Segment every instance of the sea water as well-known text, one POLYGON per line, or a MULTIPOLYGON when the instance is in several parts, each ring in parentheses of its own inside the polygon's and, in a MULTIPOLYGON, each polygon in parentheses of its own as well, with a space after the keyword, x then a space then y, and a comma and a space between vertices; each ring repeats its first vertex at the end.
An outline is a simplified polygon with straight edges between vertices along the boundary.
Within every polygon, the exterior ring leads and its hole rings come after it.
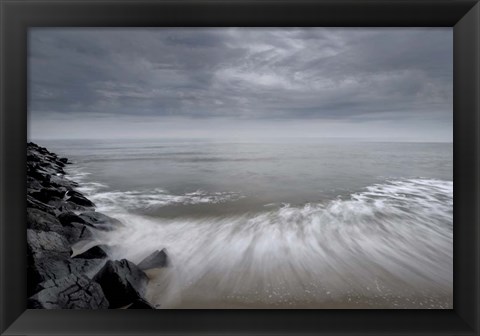
POLYGON ((96 233, 97 242, 111 246, 111 258, 125 258, 137 263, 155 250, 166 248, 170 261, 168 268, 147 272, 151 278, 147 298, 161 308, 452 308, 453 206, 452 143, 400 143, 303 139, 243 141, 196 139, 157 139, 152 140, 71 140, 37 141, 42 145, 73 162, 67 169, 69 177, 80 183, 79 190, 96 204, 97 210, 120 220, 123 224, 113 231, 96 233))

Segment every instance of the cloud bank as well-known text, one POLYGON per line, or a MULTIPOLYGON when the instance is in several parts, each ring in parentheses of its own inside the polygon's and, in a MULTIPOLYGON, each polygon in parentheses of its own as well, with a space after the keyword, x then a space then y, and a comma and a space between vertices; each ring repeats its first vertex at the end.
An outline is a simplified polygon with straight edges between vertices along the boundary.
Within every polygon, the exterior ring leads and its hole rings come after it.
POLYGON ((453 38, 451 28, 157 28, 108 28, 32 28, 29 33, 29 133, 31 138, 129 138, 152 137, 345 137, 391 139, 410 141, 452 141, 452 70, 453 38))

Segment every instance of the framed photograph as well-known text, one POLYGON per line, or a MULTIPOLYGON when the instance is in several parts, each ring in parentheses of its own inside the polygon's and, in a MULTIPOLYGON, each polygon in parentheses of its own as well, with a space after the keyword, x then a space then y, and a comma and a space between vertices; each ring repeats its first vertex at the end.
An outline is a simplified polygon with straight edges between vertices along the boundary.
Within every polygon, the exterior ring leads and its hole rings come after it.
POLYGON ((479 334, 479 188, 480 4, 476 1, 269 1, 101 1, 2 1, 1 220, 1 335, 38 334, 397 334, 479 334))

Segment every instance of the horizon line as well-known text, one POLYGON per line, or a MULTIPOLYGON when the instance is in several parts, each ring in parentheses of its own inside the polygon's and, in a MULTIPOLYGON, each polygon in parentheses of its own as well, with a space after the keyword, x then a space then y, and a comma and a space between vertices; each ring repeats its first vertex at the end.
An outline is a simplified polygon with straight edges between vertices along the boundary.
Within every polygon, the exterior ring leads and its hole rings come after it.
POLYGON ((64 140, 69 141, 73 140, 78 141, 85 140, 83 141, 122 140, 215 140, 224 141, 222 140, 247 142, 263 140, 261 141, 267 141, 269 140, 274 141, 301 140, 334 140, 343 141, 347 140, 351 141, 372 142, 401 143, 444 143, 453 144, 453 140, 420 139, 388 138, 362 137, 253 137, 249 138, 239 137, 117 137, 95 138, 45 138, 27 137, 27 142, 32 141, 60 141, 64 140))

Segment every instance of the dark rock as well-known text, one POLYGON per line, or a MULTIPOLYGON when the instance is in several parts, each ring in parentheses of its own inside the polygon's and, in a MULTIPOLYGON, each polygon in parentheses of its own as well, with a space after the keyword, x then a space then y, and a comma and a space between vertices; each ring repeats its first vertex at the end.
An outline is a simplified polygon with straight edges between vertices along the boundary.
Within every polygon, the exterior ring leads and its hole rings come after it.
POLYGON ((94 227, 98 229, 103 229, 107 230, 112 229, 117 226, 121 225, 121 222, 118 220, 98 212, 94 211, 87 211, 89 212, 84 212, 79 215, 85 222, 85 224, 94 227))
POLYGON ((71 274, 59 279, 54 279, 44 282, 41 286, 43 289, 28 299, 27 304, 27 308, 56 309, 104 309, 108 308, 109 304, 102 290, 101 286, 83 275, 71 274))
POLYGON ((117 290, 122 284, 126 292, 119 295, 129 300, 124 305, 134 303, 139 306, 144 303, 135 301, 144 295, 148 279, 145 274, 134 265, 126 261, 117 262, 112 266, 113 272, 108 272, 108 268, 102 268, 105 264, 107 255, 105 246, 95 246, 70 259, 72 243, 90 247, 94 228, 108 229, 121 222, 107 216, 91 211, 95 204, 75 189, 79 184, 64 177, 65 173, 64 168, 69 161, 50 152, 45 148, 28 142, 26 167, 27 173, 27 256, 28 260, 27 273, 27 291, 30 298, 28 302, 29 308, 44 308, 90 309, 107 308, 109 304, 105 296, 101 285, 88 278, 96 274, 107 283, 117 279, 117 290), (71 211, 84 211, 81 217, 71 211), (100 276, 100 270, 104 270, 104 276, 100 276))
POLYGON ((100 271, 94 276, 93 280, 99 283, 103 290, 105 295, 110 303, 110 308, 119 308, 127 305, 144 296, 148 279, 145 273, 139 269, 136 265, 125 259, 118 261, 108 261, 100 271))
POLYGON ((44 203, 48 203, 52 200, 58 199, 62 199, 64 196, 64 192, 57 190, 59 189, 51 188, 43 188, 38 191, 30 193, 31 196, 40 201, 44 203))
POLYGON ((41 190, 42 188, 42 184, 37 180, 32 177, 28 176, 27 177, 27 194, 31 194, 33 192, 37 192, 41 190))
POLYGON ((144 299, 140 298, 138 299, 136 299, 131 305, 126 308, 128 309, 156 309, 149 303, 144 299))
POLYGON ((63 261, 63 262, 56 265, 59 270, 63 271, 66 269, 72 273, 83 274, 88 275, 86 276, 92 277, 100 270, 104 263, 106 259, 89 259, 74 258, 68 259, 63 261))
POLYGON ((51 175, 49 174, 43 174, 43 179, 39 180, 40 183, 41 181, 42 186, 47 187, 47 188, 52 186, 51 185, 50 181, 51 179, 51 175))
POLYGON ((29 252, 33 257, 37 258, 41 258, 55 254, 60 257, 64 257, 68 258, 70 253, 70 247, 68 241, 61 235, 55 232, 51 231, 42 231, 27 229, 27 248, 29 252))
POLYGON ((89 209, 91 207, 87 207, 76 204, 69 201, 59 200, 50 202, 51 204, 55 204, 55 208, 56 206, 59 210, 60 211, 64 212, 66 211, 70 212, 71 211, 84 211, 89 209))
MULTIPOLYGON (((39 164, 39 166, 46 169, 46 170, 50 170, 51 169, 55 171, 58 169, 52 162, 44 161, 40 161, 39 164)), ((43 158, 46 159, 46 157, 43 158)))
POLYGON ((66 238, 71 242, 77 242, 81 240, 91 240, 93 237, 92 231, 85 225, 77 223, 71 223, 72 230, 72 234, 66 238))
POLYGON ((40 161, 40 158, 36 155, 32 153, 28 153, 27 156, 27 163, 34 163, 34 162, 36 163, 40 161))
POLYGON ((73 258, 94 259, 98 259, 107 258, 108 256, 106 252, 107 248, 105 245, 96 245, 98 246, 94 246, 87 250, 73 257, 73 258))
POLYGON ((155 268, 159 268, 168 266, 169 260, 168 261, 168 256, 165 248, 160 251, 155 251, 151 254, 145 258, 137 265, 141 270, 145 270, 155 268))
POLYGON ((80 274, 85 274, 89 272, 93 273, 100 268, 104 261, 101 259, 70 259, 71 250, 69 241, 63 236, 55 232, 49 231, 38 231, 27 228, 27 252, 29 271, 29 282, 34 281, 38 283, 51 279, 56 279, 64 277, 73 272, 80 274))
POLYGON ((71 223, 68 225, 63 226, 57 218, 50 214, 37 209, 31 208, 27 208, 27 228, 40 231, 52 231, 64 237, 70 243, 74 243, 80 240, 91 239, 92 237, 92 233, 85 225, 77 223, 71 223))
POLYGON ((60 176, 65 175, 65 172, 62 167, 56 164, 48 162, 43 161, 39 163, 38 164, 37 172, 41 173, 42 174, 55 175, 60 176))
POLYGON ((38 209, 32 208, 27 208, 27 228, 42 231, 50 231, 61 232, 63 228, 61 224, 56 217, 51 214, 38 209))
POLYGON ((27 207, 34 208, 38 209, 44 212, 48 213, 52 215, 55 215, 59 212, 56 208, 46 204, 36 199, 29 195, 27 195, 27 207))
POLYGON ((56 197, 50 197, 45 203, 55 208, 60 212, 65 211, 62 207, 66 201, 62 198, 56 197))
POLYGON ((78 187, 78 183, 58 176, 51 176, 51 177, 50 181, 52 185, 58 188, 61 187, 66 189, 67 190, 71 190, 75 187, 78 187))
POLYGON ((73 190, 69 190, 66 194, 66 199, 71 202, 82 206, 89 207, 95 207, 94 203, 87 199, 87 198, 77 191, 73 190))
POLYGON ((27 168, 27 174, 33 178, 36 179, 41 182, 48 181, 50 180, 50 174, 47 173, 39 170, 35 170, 33 167, 31 171, 30 170, 29 172, 27 168))
POLYGON ((54 196, 46 198, 46 200, 39 200, 57 209, 59 209, 64 202, 65 202, 63 198, 61 197, 54 196))
POLYGON ((54 269, 53 264, 69 257, 69 245, 67 240, 62 236, 55 232, 47 231, 40 231, 29 229, 27 229, 27 262, 28 293, 32 294, 36 289, 37 284, 56 276, 51 270, 54 269))
POLYGON ((71 244, 78 242, 78 241, 83 240, 92 239, 93 235, 89 229, 85 225, 77 223, 72 223, 71 225, 67 226, 63 226, 61 230, 57 231, 59 233, 63 235, 68 241, 71 244))
POLYGON ((30 258, 27 271, 28 288, 28 292, 30 295, 39 291, 38 284, 53 279, 59 279, 67 276, 70 274, 81 274, 91 277, 101 268, 105 261, 104 259, 67 259, 62 255, 53 253, 49 253, 49 255, 43 255, 43 257, 36 257, 30 258))
POLYGON ((86 223, 84 219, 74 213, 69 211, 70 212, 63 212, 58 215, 58 220, 59 220, 61 224, 65 226, 70 225, 73 223, 77 223, 84 224, 86 223))

